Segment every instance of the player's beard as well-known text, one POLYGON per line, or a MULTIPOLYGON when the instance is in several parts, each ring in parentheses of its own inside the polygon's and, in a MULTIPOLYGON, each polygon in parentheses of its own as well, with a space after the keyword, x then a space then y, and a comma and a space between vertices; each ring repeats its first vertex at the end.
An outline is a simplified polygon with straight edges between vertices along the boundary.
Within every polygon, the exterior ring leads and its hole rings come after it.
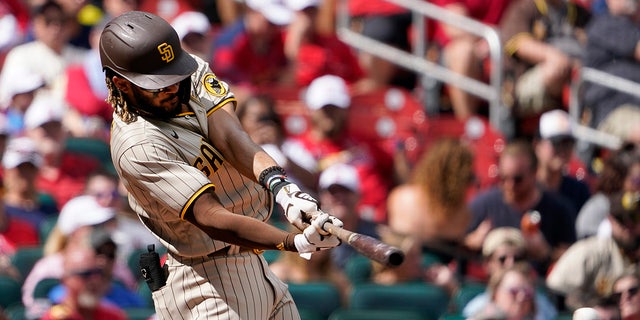
MULTIPOLYGON (((161 100, 159 105, 150 98, 141 94, 138 90, 133 90, 133 96, 136 102, 133 109, 137 110, 140 115, 144 117, 150 117, 162 120, 167 120, 174 117, 181 112, 181 102, 177 94, 173 95, 161 100)), ((155 93, 153 98, 157 98, 160 93, 155 93)), ((130 107, 133 105, 131 101, 127 101, 130 107)))

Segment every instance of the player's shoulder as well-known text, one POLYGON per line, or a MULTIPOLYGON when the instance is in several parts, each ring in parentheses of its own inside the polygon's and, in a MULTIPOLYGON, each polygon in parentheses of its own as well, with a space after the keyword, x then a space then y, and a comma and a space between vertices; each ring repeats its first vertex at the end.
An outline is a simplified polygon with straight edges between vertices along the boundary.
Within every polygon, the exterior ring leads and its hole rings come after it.
POLYGON ((192 88, 193 86, 192 99, 196 100, 209 111, 218 107, 228 102, 234 102, 236 101, 235 97, 228 84, 217 76, 211 69, 208 63, 202 59, 196 56, 194 56, 198 64, 198 69, 192 76, 192 88))

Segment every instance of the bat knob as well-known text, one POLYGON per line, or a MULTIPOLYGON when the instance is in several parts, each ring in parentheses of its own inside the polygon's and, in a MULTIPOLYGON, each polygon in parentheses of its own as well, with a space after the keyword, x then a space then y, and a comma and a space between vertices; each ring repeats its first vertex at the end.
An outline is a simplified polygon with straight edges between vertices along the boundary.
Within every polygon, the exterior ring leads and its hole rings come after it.
POLYGON ((400 265, 404 262, 405 255, 404 254, 401 250, 397 249, 396 250, 392 250, 389 254, 388 259, 388 265, 392 267, 396 267, 400 265))

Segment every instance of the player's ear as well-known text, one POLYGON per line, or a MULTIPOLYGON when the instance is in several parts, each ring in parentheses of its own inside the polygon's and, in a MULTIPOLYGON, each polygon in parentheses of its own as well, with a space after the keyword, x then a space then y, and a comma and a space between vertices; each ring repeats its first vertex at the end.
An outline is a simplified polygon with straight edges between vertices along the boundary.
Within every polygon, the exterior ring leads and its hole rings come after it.
POLYGON ((112 79, 112 81, 118 90, 119 90, 126 93, 130 90, 129 81, 123 78, 117 76, 113 76, 112 79))

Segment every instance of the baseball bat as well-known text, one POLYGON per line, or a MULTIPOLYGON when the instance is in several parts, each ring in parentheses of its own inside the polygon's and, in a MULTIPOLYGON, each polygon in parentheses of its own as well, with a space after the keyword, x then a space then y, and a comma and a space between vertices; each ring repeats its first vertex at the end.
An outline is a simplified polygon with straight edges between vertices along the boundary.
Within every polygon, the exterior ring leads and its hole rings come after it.
POLYGON ((352 247, 361 254, 370 259, 389 267, 398 267, 404 260, 404 252, 398 248, 385 243, 375 238, 351 231, 338 227, 329 222, 325 222, 323 226, 324 230, 334 235, 344 243, 346 243, 352 247))

